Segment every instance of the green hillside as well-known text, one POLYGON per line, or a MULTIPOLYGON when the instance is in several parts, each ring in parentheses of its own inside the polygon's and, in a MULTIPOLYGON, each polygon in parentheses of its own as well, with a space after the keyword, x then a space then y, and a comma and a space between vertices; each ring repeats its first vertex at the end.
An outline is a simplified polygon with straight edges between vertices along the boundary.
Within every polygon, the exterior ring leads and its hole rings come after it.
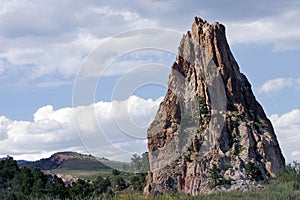
POLYGON ((116 161, 111 161, 107 159, 103 158, 97 158, 91 155, 87 155, 74 152, 59 152, 52 155, 48 158, 37 160, 39 161, 29 162, 30 161, 25 162, 23 161, 17 164, 21 167, 25 166, 32 170, 36 168, 43 170, 48 170, 55 174, 68 174, 82 179, 86 179, 93 180, 99 175, 107 176, 110 175, 113 169, 118 169, 120 170, 129 164, 128 163, 116 161))

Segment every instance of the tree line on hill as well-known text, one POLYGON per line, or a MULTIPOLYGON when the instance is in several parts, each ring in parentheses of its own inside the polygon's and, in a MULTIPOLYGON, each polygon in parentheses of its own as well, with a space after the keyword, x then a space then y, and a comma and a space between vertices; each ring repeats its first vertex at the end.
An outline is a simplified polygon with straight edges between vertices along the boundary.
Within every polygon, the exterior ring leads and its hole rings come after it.
POLYGON ((54 176, 46 175, 39 169, 30 170, 27 166, 19 167, 16 162, 11 156, 6 159, 0 161, 0 199, 74 199, 91 199, 95 198, 106 199, 112 198, 116 193, 123 192, 141 192, 145 185, 145 178, 146 174, 140 173, 138 174, 122 172, 115 169, 112 172, 111 176, 107 177, 99 176, 93 181, 78 179, 77 183, 70 185, 65 185, 63 181, 55 175, 54 176))

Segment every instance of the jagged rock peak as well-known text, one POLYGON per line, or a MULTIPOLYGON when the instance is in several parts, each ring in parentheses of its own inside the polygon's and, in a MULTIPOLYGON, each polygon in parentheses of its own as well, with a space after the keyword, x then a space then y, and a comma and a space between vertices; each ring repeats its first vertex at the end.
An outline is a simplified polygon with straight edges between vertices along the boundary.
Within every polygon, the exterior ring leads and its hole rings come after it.
POLYGON ((150 168, 144 193, 148 194, 165 193, 173 189, 192 195, 203 193, 209 193, 224 189, 230 190, 235 189, 245 190, 255 187, 262 181, 274 176, 274 172, 285 165, 285 160, 283 156, 271 123, 265 114, 262 107, 256 100, 246 76, 240 73, 239 67, 232 54, 226 38, 225 28, 222 24, 216 23, 210 24, 196 16, 191 30, 184 34, 178 48, 178 54, 172 68, 168 83, 168 89, 165 97, 159 108, 155 117, 147 132, 150 168))

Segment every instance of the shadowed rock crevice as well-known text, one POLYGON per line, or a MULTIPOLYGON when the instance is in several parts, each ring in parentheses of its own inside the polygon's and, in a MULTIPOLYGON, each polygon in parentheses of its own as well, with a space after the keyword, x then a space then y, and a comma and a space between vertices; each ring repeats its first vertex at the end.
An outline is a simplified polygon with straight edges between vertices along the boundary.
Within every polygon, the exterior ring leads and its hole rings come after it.
POLYGON ((256 100, 246 76, 240 73, 238 65, 233 56, 226 39, 225 28, 222 24, 216 23, 210 24, 200 18, 196 17, 191 30, 184 35, 178 47, 178 54, 172 68, 168 83, 168 89, 165 97, 159 108, 154 120, 150 126, 147 133, 150 167, 150 171, 147 177, 147 183, 144 192, 148 194, 166 193, 171 190, 177 190, 192 195, 203 193, 209 193, 224 189, 229 190, 235 189, 246 190, 257 186, 262 181, 274 176, 274 172, 283 167, 285 162, 270 120, 266 116, 261 106, 256 100), (256 170, 249 172, 249 166, 256 170))

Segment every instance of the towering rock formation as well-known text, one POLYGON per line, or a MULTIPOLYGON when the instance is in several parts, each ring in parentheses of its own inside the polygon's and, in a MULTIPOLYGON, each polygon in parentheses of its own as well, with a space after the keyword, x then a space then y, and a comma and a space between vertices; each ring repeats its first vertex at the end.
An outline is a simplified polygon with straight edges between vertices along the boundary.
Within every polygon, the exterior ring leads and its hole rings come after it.
POLYGON ((173 65, 168 84, 167 94, 161 104, 154 120, 148 130, 148 142, 150 169, 147 179, 147 184, 143 192, 147 194, 165 193, 173 189, 192 195, 196 195, 200 193, 210 193, 222 188, 229 189, 248 189, 256 185, 261 180, 274 176, 274 172, 285 165, 285 160, 282 154, 270 120, 266 116, 262 108, 253 95, 250 84, 245 76, 239 70, 238 65, 231 52, 225 36, 225 27, 220 23, 209 24, 196 16, 191 31, 187 32, 183 37, 178 48, 178 55, 173 65))

